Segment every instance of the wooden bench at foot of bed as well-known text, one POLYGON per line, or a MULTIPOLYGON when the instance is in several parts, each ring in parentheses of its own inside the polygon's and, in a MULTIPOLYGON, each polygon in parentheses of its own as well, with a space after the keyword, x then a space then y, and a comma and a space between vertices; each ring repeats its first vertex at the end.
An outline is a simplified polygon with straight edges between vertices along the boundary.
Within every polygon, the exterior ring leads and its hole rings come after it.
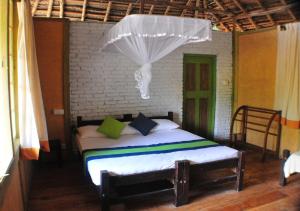
POLYGON ((188 203, 189 199, 189 193, 191 189, 199 188, 205 186, 227 182, 231 181, 235 181, 235 187, 238 192, 243 189, 243 179, 245 167, 245 152, 240 151, 237 158, 228 159, 205 163, 190 165, 190 162, 186 160, 176 161, 175 165, 175 169, 168 169, 164 170, 128 175, 112 175, 107 171, 101 171, 101 186, 99 187, 102 211, 110 210, 110 204, 122 202, 127 199, 136 198, 151 195, 162 193, 174 193, 174 206, 180 206, 188 203), (233 174, 224 176, 217 179, 201 181, 191 181, 191 175, 203 172, 207 172, 219 169, 226 169, 230 169, 234 168, 235 170, 233 174))

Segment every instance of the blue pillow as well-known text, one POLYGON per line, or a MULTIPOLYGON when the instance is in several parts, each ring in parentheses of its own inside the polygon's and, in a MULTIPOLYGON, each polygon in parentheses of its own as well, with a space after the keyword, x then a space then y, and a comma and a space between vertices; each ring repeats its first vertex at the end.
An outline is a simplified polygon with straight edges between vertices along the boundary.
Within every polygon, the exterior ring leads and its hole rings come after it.
POLYGON ((157 124, 156 122, 151 119, 146 117, 141 113, 139 113, 139 114, 129 125, 137 130, 142 134, 145 136, 149 134, 149 133, 157 124))

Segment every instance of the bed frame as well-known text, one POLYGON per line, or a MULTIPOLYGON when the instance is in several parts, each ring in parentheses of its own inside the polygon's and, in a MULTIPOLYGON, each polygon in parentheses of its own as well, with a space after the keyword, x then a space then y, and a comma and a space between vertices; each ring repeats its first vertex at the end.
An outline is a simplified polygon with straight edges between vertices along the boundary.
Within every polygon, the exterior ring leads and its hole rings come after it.
MULTIPOLYGON (((243 187, 243 179, 245 167, 245 152, 239 151, 237 158, 228 159, 198 164, 191 165, 188 160, 179 160, 175 162, 175 167, 176 168, 128 175, 112 175, 107 171, 101 171, 101 186, 97 187, 99 191, 101 202, 101 209, 105 211, 110 209, 110 204, 122 202, 129 199, 164 193, 169 193, 174 194, 174 205, 177 207, 188 203, 190 190, 197 188, 210 186, 216 184, 235 181, 235 187, 236 191, 241 191, 243 187), (218 169, 234 169, 232 174, 220 177, 216 179, 209 179, 199 182, 199 175, 218 169)), ((88 125, 99 125, 104 120, 82 120, 82 117, 77 117, 77 127, 88 125)), ((168 111, 168 116, 155 116, 149 118, 156 119, 168 119, 173 121, 173 113, 168 111)), ((122 121, 132 121, 133 117, 132 114, 126 114, 118 120, 122 121)))

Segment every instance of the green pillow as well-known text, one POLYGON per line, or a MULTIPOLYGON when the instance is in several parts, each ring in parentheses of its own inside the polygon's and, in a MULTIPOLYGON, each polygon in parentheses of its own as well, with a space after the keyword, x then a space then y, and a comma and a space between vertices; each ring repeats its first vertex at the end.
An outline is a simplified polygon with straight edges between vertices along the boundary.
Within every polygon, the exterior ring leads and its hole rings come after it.
POLYGON ((124 123, 117 120, 111 117, 106 117, 103 122, 97 129, 97 131, 105 135, 110 138, 117 139, 120 137, 122 131, 126 125, 124 123))

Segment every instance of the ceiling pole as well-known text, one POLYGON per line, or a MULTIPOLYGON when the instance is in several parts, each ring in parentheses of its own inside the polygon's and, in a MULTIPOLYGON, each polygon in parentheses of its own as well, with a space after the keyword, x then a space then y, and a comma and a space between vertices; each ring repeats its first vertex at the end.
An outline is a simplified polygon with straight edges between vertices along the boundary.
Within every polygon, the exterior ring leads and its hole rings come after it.
MULTIPOLYGON (((183 9, 183 10, 180 16, 183 17, 185 14, 187 10, 188 9, 183 9)), ((192 2, 192 0, 188 0, 186 4, 186 6, 190 6, 192 2)))
POLYGON ((39 0, 35 0, 35 1, 32 8, 32 15, 33 17, 37 9, 39 2, 39 0))
POLYGON ((47 18, 51 17, 52 8, 53 4, 53 0, 49 0, 48 5, 47 13, 46 17, 49 17, 47 18))
POLYGON ((103 21, 106 22, 107 22, 110 11, 112 5, 112 1, 109 1, 108 4, 106 11, 106 13, 103 21))
POLYGON ((129 3, 126 13, 126 17, 128 15, 130 15, 132 8, 132 3, 129 3))
POLYGON ((82 13, 81 17, 81 21, 84 21, 85 20, 86 8, 87 4, 87 0, 84 0, 83 3, 82 13))
POLYGON ((59 17, 62 18, 63 18, 64 14, 64 0, 60 0, 60 13, 59 17))
POLYGON ((150 15, 153 14, 154 8, 156 6, 153 5, 152 4, 148 14, 150 15))
POLYGON ((140 8, 139 12, 140 14, 144 14, 144 4, 145 0, 140 0, 140 8))

